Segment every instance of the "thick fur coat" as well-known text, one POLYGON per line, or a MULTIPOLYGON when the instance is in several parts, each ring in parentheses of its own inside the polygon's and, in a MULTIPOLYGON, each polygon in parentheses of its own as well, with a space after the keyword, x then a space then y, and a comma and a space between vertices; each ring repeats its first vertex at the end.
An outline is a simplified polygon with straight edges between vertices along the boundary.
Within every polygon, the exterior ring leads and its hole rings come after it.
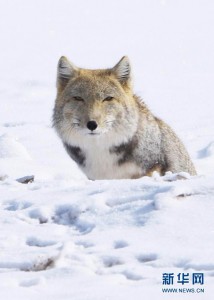
POLYGON ((127 57, 123 57, 113 68, 109 69, 88 70, 76 67, 64 57, 61 57, 58 64, 57 87, 57 95, 53 117, 53 124, 67 151, 70 156, 79 166, 89 179, 109 179, 138 178, 144 176, 150 176, 154 171, 158 171, 162 176, 167 170, 175 173, 183 171, 195 176, 196 172, 192 162, 183 144, 171 128, 164 122, 153 115, 142 100, 133 93, 131 81, 131 69, 129 61, 127 57))

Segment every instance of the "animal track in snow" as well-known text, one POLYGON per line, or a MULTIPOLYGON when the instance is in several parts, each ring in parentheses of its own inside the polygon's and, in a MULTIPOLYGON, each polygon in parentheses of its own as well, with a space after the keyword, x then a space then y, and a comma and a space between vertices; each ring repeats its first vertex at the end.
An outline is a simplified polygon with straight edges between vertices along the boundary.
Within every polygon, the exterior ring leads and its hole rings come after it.
POLYGON ((94 246, 94 243, 93 243, 89 241, 77 241, 76 244, 78 246, 83 246, 85 248, 89 248, 94 246))
POLYGON ((39 282, 39 279, 33 279, 29 280, 26 280, 22 281, 19 285, 22 287, 31 287, 39 284, 40 280, 39 282))
POLYGON ((4 206, 5 204, 5 210, 11 211, 15 211, 22 210, 26 209, 32 206, 32 203, 25 201, 17 201, 13 200, 15 201, 10 201, 5 203, 4 206))
POLYGON ((28 123, 22 122, 7 122, 9 123, 4 123, 3 126, 6 127, 14 127, 23 126, 27 124, 28 123))
POLYGON ((124 240, 118 240, 114 242, 114 249, 119 249, 124 248, 130 245, 124 240))
POLYGON ((101 259, 103 259, 103 264, 104 262, 105 267, 109 268, 120 265, 124 264, 124 263, 121 259, 121 258, 113 256, 105 256, 101 259))
POLYGON ((150 253, 152 254, 143 254, 139 255, 136 257, 137 259, 140 263, 144 263, 151 262, 157 260, 157 256, 158 257, 156 254, 150 253))
POLYGON ((21 281, 19 285, 22 287, 30 287, 38 285, 46 281, 45 280, 42 276, 42 278, 34 278, 21 281))
POLYGON ((53 222, 57 224, 64 225, 72 226, 78 231, 82 234, 87 234, 91 232, 94 229, 95 225, 85 220, 83 216, 82 216, 84 212, 83 212, 79 209, 70 205, 60 205, 62 206, 58 206, 53 217, 52 218, 53 222))
POLYGON ((42 247, 54 246, 53 245, 57 244, 57 242, 48 240, 42 240, 38 239, 35 237, 30 237, 26 240, 26 244, 29 246, 42 247))
POLYGON ((198 271, 213 271, 214 269, 214 264, 201 263, 193 262, 190 260, 183 259, 181 260, 175 264, 176 267, 181 268, 185 270, 192 269, 198 271))
POLYGON ((59 207, 58 205, 52 218, 52 219, 55 223, 63 225, 74 225, 78 219, 79 216, 81 212, 77 208, 70 205, 60 205, 59 207))
POLYGON ((34 208, 34 209, 29 211, 28 216, 33 219, 37 219, 39 222, 41 224, 49 222, 51 219, 51 213, 50 209, 45 207, 40 207, 42 208, 34 208))

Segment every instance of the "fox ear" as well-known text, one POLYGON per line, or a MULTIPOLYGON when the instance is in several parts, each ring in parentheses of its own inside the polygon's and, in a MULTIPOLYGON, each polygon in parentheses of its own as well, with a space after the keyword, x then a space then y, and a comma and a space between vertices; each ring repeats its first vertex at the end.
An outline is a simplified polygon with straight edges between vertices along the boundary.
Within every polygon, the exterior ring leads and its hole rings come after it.
POLYGON ((121 83, 124 84, 126 84, 130 82, 131 80, 131 67, 129 59, 127 56, 124 56, 113 68, 112 70, 113 72, 121 83))
POLYGON ((58 64, 58 75, 60 78, 69 79, 72 77, 77 70, 77 68, 64 56, 62 56, 59 61, 58 64))
POLYGON ((65 56, 62 56, 59 60, 58 64, 57 73, 57 87, 63 89, 70 79, 74 76, 75 76, 78 70, 78 68, 71 63, 65 56))

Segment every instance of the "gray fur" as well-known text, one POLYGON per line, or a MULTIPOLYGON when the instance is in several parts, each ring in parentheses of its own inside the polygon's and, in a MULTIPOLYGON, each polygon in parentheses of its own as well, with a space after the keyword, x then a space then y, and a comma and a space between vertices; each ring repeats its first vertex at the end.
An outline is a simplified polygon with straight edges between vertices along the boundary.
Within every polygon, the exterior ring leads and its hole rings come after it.
POLYGON ((74 160, 90 179, 138 178, 142 176, 150 176, 153 171, 157 171, 161 174, 170 171, 175 173, 184 171, 194 175, 196 174, 194 166, 183 144, 171 128, 165 122, 154 116, 141 99, 133 94, 131 83, 131 70, 129 61, 127 57, 122 58, 118 64, 111 69, 97 70, 89 70, 77 68, 64 57, 62 57, 58 65, 57 94, 53 117, 53 124, 67 151, 70 156, 74 160), (97 122, 98 126, 93 132, 93 136, 87 127, 87 123, 92 120, 97 122))
POLYGON ((115 154, 119 157, 117 162, 119 166, 120 165, 127 162, 134 161, 135 161, 135 149, 137 149, 138 145, 138 140, 136 136, 134 136, 131 140, 126 143, 122 143, 122 144, 118 146, 114 146, 111 148, 110 149, 110 153, 114 153, 115 154))
POLYGON ((64 143, 64 146, 66 150, 69 155, 78 165, 83 166, 84 166, 85 161, 85 157, 83 153, 79 147, 72 146, 66 143, 64 143))

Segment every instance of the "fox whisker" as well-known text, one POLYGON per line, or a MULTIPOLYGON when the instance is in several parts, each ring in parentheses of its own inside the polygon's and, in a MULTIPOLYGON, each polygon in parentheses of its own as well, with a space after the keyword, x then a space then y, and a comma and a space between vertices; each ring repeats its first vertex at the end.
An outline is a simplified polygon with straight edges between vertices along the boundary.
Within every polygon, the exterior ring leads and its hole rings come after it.
POLYGON ((104 124, 111 124, 115 121, 113 120, 109 120, 111 121, 105 121, 104 124))

